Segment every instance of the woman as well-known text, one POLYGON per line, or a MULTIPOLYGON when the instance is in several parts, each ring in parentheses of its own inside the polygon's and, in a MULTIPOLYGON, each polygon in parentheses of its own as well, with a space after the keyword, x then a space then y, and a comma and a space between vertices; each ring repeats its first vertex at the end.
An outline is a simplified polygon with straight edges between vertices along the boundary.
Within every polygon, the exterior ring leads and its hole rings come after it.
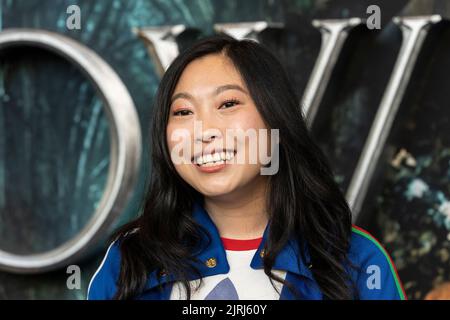
POLYGON ((180 54, 169 67, 161 81, 155 102, 152 129, 152 170, 146 198, 140 216, 120 229, 115 235, 102 263, 92 279, 88 291, 88 299, 405 299, 404 294, 394 267, 384 249, 366 232, 351 225, 351 212, 334 178, 327 160, 308 132, 298 99, 281 65, 273 55, 261 45, 251 40, 239 41, 223 34, 204 39, 180 54))

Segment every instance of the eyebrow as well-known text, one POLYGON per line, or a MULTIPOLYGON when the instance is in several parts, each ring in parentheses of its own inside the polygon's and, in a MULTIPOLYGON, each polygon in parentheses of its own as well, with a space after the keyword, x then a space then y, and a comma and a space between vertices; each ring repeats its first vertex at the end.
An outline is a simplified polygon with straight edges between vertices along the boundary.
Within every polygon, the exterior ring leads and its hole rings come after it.
MULTIPOLYGON (((217 95, 227 90, 237 90, 242 92, 248 96, 248 92, 240 86, 236 84, 226 84, 228 85, 223 85, 216 88, 213 92, 214 95, 217 95)), ((172 96, 171 102, 172 102, 179 98, 183 98, 189 100, 194 100, 194 97, 188 93, 184 92, 180 92, 172 96)))

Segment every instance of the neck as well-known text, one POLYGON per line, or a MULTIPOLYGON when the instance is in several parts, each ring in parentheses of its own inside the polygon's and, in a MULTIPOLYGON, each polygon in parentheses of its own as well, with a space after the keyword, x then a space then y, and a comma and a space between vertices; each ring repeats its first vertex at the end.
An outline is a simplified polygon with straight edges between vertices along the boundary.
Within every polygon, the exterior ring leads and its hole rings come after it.
POLYGON ((258 182, 249 187, 236 190, 231 194, 223 195, 219 197, 205 197, 205 208, 218 229, 220 236, 225 238, 240 239, 253 239, 262 237, 268 221, 268 216, 266 208, 266 192, 267 180, 261 177, 258 182))

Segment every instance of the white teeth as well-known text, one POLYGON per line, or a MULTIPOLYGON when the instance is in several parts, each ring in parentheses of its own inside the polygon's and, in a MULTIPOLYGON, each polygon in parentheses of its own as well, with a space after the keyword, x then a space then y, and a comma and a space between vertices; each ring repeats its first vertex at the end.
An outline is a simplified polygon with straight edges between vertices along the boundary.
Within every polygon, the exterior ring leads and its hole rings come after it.
POLYGON ((208 163, 201 165, 204 167, 210 167, 215 165, 215 163, 213 162, 208 162, 208 163))
POLYGON ((199 164, 197 165, 202 165, 204 163, 203 158, 201 155, 199 156, 194 159, 194 163, 199 164))
POLYGON ((197 164, 201 166, 211 166, 223 164, 228 160, 232 159, 234 156, 234 152, 225 151, 227 152, 221 151, 223 152, 217 152, 213 154, 209 154, 201 156, 201 155, 195 158, 194 161, 197 164))

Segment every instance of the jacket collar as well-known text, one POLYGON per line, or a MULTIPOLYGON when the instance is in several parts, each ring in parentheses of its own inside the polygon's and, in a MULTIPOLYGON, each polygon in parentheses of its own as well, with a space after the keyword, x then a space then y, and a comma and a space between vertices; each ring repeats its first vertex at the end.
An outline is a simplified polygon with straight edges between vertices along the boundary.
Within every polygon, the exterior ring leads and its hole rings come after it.
MULTIPOLYGON (((193 217, 196 222, 208 231, 210 239, 202 232, 201 235, 202 239, 196 256, 200 262, 194 265, 203 277, 228 273, 230 268, 226 257, 226 253, 216 226, 200 202, 195 202, 193 209, 193 217), (207 263, 213 259, 215 266, 207 263)), ((305 263, 301 257, 298 242, 291 239, 279 253, 275 260, 273 267, 274 270, 282 270, 296 274, 313 280, 312 271, 308 268, 309 263, 305 263)), ((263 259, 261 255, 268 237, 270 228, 270 220, 263 234, 263 238, 251 261, 250 267, 254 269, 263 269, 263 259)), ((147 290, 156 287, 158 283, 156 271, 152 271, 145 287, 147 290)), ((172 275, 164 275, 161 279, 161 284, 176 280, 172 275)), ((310 258, 306 245, 304 255, 307 262, 310 258)), ((191 275, 190 280, 198 279, 198 275, 191 275)))

